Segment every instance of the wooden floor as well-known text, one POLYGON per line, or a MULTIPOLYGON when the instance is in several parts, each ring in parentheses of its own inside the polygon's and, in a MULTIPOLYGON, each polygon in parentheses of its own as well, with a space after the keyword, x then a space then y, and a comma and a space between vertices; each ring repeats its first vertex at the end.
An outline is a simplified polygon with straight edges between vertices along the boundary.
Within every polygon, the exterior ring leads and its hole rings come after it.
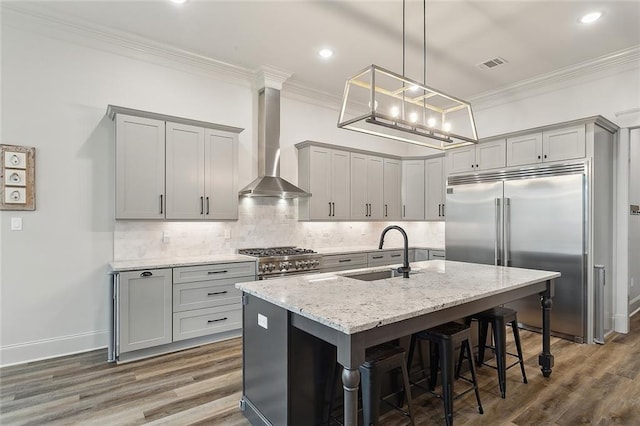
MULTIPOLYGON (((242 385, 241 372, 241 339, 228 341, 123 365, 106 363, 106 350, 102 350, 0 369, 0 425, 83 425, 87 424, 106 425, 164 424, 173 425, 248 425, 238 408, 242 385)), ((552 351, 555 356, 555 368, 549 380, 542 377, 536 361, 540 346, 540 335, 522 331, 529 384, 522 383, 518 367, 508 370, 507 399, 500 399, 495 370, 485 367, 479 369, 480 392, 484 409, 484 415, 477 414, 473 392, 454 402, 454 418, 457 425, 571 425, 583 424, 604 425, 640 425, 640 314, 633 317, 630 335, 613 335, 605 345, 581 345, 558 339, 552 339, 552 351)), ((437 398, 422 396, 416 400, 416 425, 443 424, 442 406, 437 398)), ((408 422, 394 411, 382 419, 383 425, 402 425, 408 422)))

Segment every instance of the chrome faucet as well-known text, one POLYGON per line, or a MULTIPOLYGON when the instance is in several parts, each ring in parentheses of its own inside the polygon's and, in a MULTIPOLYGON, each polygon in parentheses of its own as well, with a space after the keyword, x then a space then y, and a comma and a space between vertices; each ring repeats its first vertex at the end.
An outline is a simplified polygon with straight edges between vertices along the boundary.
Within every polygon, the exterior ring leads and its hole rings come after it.
POLYGON ((392 225, 385 228, 382 232, 380 239, 379 245, 379 249, 383 248, 384 241, 384 237, 387 232, 392 229, 396 229, 402 234, 404 241, 403 253, 404 257, 403 262, 403 266, 397 269, 398 272, 403 274, 403 278, 409 278, 409 273, 411 269, 409 265, 408 248, 408 238, 406 232, 400 227, 396 225, 392 225))

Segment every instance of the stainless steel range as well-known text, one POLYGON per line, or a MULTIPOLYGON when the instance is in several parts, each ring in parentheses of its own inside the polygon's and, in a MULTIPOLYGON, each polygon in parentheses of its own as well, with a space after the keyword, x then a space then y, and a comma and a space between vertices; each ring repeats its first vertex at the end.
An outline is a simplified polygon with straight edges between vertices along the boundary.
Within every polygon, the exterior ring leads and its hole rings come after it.
POLYGON ((239 254, 257 257, 257 273, 260 280, 271 278, 300 274, 304 274, 320 272, 322 264, 322 256, 313 250, 287 246, 289 247, 258 248, 238 249, 239 254))

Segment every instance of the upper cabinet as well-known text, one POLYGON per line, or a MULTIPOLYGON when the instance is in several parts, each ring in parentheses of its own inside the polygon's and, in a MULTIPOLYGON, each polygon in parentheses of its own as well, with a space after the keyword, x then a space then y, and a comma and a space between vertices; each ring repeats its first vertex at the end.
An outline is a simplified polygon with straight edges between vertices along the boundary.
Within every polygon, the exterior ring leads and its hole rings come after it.
POLYGON ((444 170, 444 157, 437 157, 433 158, 429 158, 425 160, 425 220, 441 221, 444 220, 445 214, 445 185, 444 181, 445 177, 444 170))
POLYGON ((242 129, 114 106, 109 106, 108 114, 116 120, 116 219, 141 219, 232 220, 238 218, 238 135, 242 129))
POLYGON ((424 220, 425 216, 425 160, 403 160, 402 165, 402 220, 424 220))
POLYGON ((368 155, 357 153, 350 153, 351 205, 351 220, 381 220, 384 214, 383 197, 383 189, 384 163, 382 157, 368 155))
POLYGON ((166 178, 167 196, 166 219, 237 219, 237 134, 181 124, 166 122, 166 178))
POLYGON ((506 151, 505 147, 506 143, 505 139, 498 139, 469 146, 448 150, 446 153, 446 169, 449 174, 479 171, 503 167, 506 165, 506 151))
POLYGON ((507 138, 507 166, 514 166, 565 160, 585 157, 586 140, 585 137, 585 124, 581 125, 557 129, 507 138))
POLYGON ((311 193, 311 197, 305 197, 298 200, 300 220, 348 220, 350 216, 350 152, 332 149, 319 146, 308 145, 298 150, 299 165, 298 170, 298 185, 303 189, 311 193))
POLYGON ((402 204, 401 190, 402 182, 402 161, 397 159, 384 158, 383 173, 384 184, 383 193, 383 220, 401 220, 402 204))
POLYGON ((116 119, 116 203, 116 219, 164 219, 165 205, 165 121, 122 114, 117 114, 116 119))

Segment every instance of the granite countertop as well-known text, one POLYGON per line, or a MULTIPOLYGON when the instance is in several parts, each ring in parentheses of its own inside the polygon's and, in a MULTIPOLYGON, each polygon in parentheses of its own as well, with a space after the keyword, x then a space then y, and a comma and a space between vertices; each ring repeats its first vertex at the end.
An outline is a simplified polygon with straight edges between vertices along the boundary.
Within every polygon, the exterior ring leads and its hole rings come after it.
MULTIPOLYGON (((561 273, 553 272, 440 260, 411 263, 413 273, 409 279, 399 277, 374 281, 362 281, 344 276, 357 272, 356 270, 298 276, 235 284, 242 291, 347 334, 351 334, 465 303, 537 282, 559 277, 561 273)), ((389 266, 357 270, 363 271, 390 270, 389 266)))
MULTIPOLYGON (((324 255, 345 254, 363 252, 373 252, 380 251, 376 246, 350 246, 346 247, 342 246, 343 247, 334 247, 314 249, 319 253, 324 255)), ((432 245, 422 244, 411 244, 408 249, 419 249, 440 250, 444 251, 446 249, 443 247, 436 247, 432 245)), ((382 251, 391 250, 402 250, 404 246, 395 246, 391 245, 387 246, 385 245, 382 250, 382 251)))
POLYGON ((255 262, 256 258, 251 256, 235 254, 229 255, 215 255, 180 257, 161 259, 142 259, 113 261, 110 265, 113 272, 120 272, 144 269, 154 269, 175 267, 203 265, 224 263, 247 262, 255 262))

